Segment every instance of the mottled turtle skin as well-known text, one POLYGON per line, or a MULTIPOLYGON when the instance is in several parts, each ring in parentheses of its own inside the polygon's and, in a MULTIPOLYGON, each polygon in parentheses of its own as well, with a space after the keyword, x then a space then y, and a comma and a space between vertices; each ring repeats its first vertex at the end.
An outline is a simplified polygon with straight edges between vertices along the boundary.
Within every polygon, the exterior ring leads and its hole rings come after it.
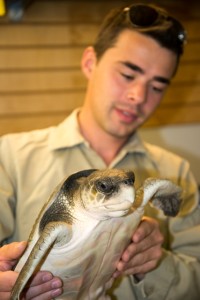
POLYGON ((143 186, 135 194, 134 183, 134 172, 127 170, 108 169, 104 170, 86 170, 73 174, 58 186, 41 211, 32 230, 29 240, 29 246, 17 265, 16 270, 20 273, 12 291, 11 300, 20 299, 20 294, 28 280, 35 270, 48 270, 63 280, 64 288, 63 294, 56 299, 79 300, 111 299, 105 293, 112 284, 112 277, 122 253, 128 244, 143 215, 145 206, 149 200, 163 210, 166 215, 174 216, 178 213, 180 202, 180 189, 170 181, 150 178, 145 181, 143 186))

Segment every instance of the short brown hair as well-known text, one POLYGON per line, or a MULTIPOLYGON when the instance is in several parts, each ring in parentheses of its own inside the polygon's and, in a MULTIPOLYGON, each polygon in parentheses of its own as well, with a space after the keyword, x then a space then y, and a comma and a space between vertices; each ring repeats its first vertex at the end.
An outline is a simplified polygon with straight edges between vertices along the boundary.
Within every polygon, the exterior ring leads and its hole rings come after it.
POLYGON ((183 51, 183 46, 185 38, 185 31, 181 23, 177 20, 169 15, 166 10, 154 5, 150 4, 141 4, 137 3, 139 4, 134 4, 128 7, 122 7, 112 10, 105 18, 103 22, 94 44, 94 48, 96 53, 97 59, 100 59, 106 50, 114 46, 118 37, 123 30, 127 29, 134 30, 142 33, 151 37, 156 40, 159 44, 168 49, 172 51, 176 54, 178 60, 183 51), (163 17, 159 23, 151 26, 134 26, 133 24, 127 16, 129 10, 133 10, 133 8, 138 10, 136 18, 142 18, 142 22, 149 18, 148 14, 151 10, 156 12, 158 16, 163 17))

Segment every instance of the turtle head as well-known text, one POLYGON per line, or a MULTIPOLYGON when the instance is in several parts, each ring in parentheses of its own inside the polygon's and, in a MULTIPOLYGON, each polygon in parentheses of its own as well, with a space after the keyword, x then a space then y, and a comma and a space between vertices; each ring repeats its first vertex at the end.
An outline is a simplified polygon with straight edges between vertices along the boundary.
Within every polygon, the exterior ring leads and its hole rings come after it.
POLYGON ((135 179, 133 171, 110 169, 105 170, 95 170, 85 179, 80 187, 80 191, 81 201, 84 208, 95 217, 99 219, 105 219, 111 217, 118 217, 127 214, 130 209, 131 208, 135 198, 134 181, 135 179))

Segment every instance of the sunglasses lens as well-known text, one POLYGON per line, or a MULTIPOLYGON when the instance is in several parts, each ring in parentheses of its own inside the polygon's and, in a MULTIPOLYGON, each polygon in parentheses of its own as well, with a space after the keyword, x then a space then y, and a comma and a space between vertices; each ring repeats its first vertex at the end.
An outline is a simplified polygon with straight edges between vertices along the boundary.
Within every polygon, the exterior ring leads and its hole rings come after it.
POLYGON ((164 21, 164 20, 173 22, 172 23, 173 29, 176 33, 177 38, 182 45, 186 40, 186 35, 183 27, 180 22, 166 14, 166 15, 161 13, 156 9, 153 7, 142 4, 136 4, 129 7, 125 8, 124 12, 128 12, 129 16, 129 19, 134 27, 147 28, 156 25, 158 25, 164 21))
POLYGON ((130 7, 129 13, 130 19, 133 25, 140 27, 146 27, 151 26, 154 24, 155 24, 159 17, 159 14, 154 8, 138 4, 140 5, 134 5, 130 7))

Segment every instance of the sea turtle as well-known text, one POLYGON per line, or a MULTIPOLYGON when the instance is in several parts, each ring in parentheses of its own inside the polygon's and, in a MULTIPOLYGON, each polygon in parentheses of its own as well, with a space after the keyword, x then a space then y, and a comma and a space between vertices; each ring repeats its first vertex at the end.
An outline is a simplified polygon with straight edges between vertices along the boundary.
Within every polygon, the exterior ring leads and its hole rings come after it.
POLYGON ((57 298, 70 300, 79 299, 83 300, 104 299, 110 299, 105 293, 112 283, 112 276, 123 251, 130 242, 131 236, 138 225, 144 212, 144 207, 149 200, 157 207, 162 209, 166 215, 174 216, 179 212, 181 189, 170 181, 163 179, 148 178, 142 187, 135 192, 134 183, 134 173, 129 170, 114 169, 96 170, 90 169, 81 171, 71 175, 58 186, 41 211, 37 219, 30 235, 28 248, 19 262, 16 268, 20 273, 12 291, 11 300, 19 299, 20 294, 33 272, 39 269, 48 270, 63 280, 64 293, 57 298))

